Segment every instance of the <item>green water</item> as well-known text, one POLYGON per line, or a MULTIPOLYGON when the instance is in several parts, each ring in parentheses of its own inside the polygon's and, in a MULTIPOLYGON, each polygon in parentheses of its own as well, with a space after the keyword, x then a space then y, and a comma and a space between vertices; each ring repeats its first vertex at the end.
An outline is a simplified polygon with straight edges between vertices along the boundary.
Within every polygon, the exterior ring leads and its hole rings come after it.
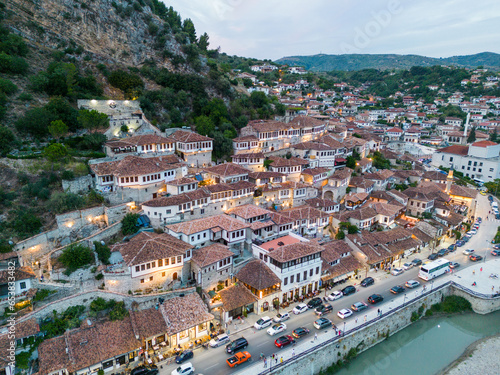
POLYGON ((443 369, 459 357, 470 344, 484 337, 500 333, 500 310, 487 315, 469 314, 422 320, 413 324, 381 343, 361 354, 346 367, 339 371, 340 375, 356 374, 371 375, 408 375, 412 374, 419 375, 433 375, 443 369))

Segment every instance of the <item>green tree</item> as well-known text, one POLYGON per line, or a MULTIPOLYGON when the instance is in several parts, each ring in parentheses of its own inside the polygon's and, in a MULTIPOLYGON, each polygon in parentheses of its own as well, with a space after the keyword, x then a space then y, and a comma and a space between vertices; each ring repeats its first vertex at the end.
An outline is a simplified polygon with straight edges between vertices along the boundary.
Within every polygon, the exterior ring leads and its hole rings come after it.
POLYGON ((200 36, 198 43, 198 47, 199 47, 201 51, 207 51, 207 49, 209 45, 209 37, 207 33, 206 32, 200 36))
POLYGON ((44 108, 53 114, 57 120, 63 121, 70 131, 75 131, 81 127, 78 121, 78 110, 73 107, 66 98, 58 96, 50 99, 48 104, 44 108))
POLYGON ((34 108, 26 112, 23 117, 19 118, 15 123, 15 126, 18 131, 23 134, 29 134, 39 139, 44 137, 49 134, 48 127, 52 121, 57 120, 56 116, 42 107, 37 107, 39 108, 34 108))
POLYGON ((356 165, 356 161, 354 157, 352 156, 348 156, 346 160, 346 167, 353 169, 355 169, 356 165))
POLYGON ((202 135, 208 136, 210 134, 215 130, 215 126, 210 118, 206 116, 198 116, 195 120, 195 124, 196 132, 202 135))
POLYGON ((68 151, 65 146, 59 143, 55 143, 48 146, 44 149, 44 156, 50 161, 52 165, 52 169, 55 162, 57 162, 61 160, 68 155, 68 151))
POLYGON ((13 218, 8 224, 8 226, 15 230, 21 237, 28 237, 33 235, 39 232, 40 228, 42 227, 42 223, 39 217, 35 215, 35 213, 29 210, 19 210, 15 211, 10 211, 9 216, 13 218))
POLYGON ((339 230, 335 236, 335 239, 340 240, 346 239, 345 238, 345 234, 343 230, 339 230))
POLYGON ((137 221, 140 216, 139 214, 127 213, 122 220, 122 234, 125 235, 130 235, 135 233, 140 229, 137 225, 137 221))
POLYGON ((493 142, 497 142, 497 136, 498 138, 496 126, 493 131, 494 132, 490 134, 489 139, 489 140, 493 142))
POLYGON ((56 120, 51 122, 48 128, 49 133, 53 136, 58 142, 60 138, 65 136, 68 130, 68 128, 64 122, 60 120, 56 120))
POLYGON ((65 273, 68 275, 80 268, 94 263, 95 258, 93 252, 88 248, 80 244, 72 244, 64 249, 58 259, 66 268, 65 273))
POLYGON ((79 209, 85 206, 85 199, 77 194, 71 193, 58 192, 54 192, 50 198, 48 203, 48 207, 56 213, 62 213, 79 209))
POLYGON ((103 113, 101 113, 96 110, 89 110, 83 109, 79 111, 78 120, 82 127, 88 130, 92 133, 99 129, 109 127, 109 119, 107 115, 103 113))
POLYGON ((111 252, 109 247, 105 245, 103 245, 98 241, 94 241, 95 250, 98 256, 99 261, 100 261, 104 264, 109 264, 109 259, 111 255, 111 252))
POLYGON ((0 155, 3 156, 7 155, 11 150, 15 144, 16 143, 16 139, 12 131, 8 128, 4 126, 0 126, 0 155))
POLYGON ((476 141, 476 136, 475 127, 472 127, 472 128, 469 134, 467 139, 467 143, 472 143, 476 141))
POLYGON ((194 24, 191 19, 188 18, 184 20, 183 25, 183 31, 188 35, 190 42, 191 43, 195 43, 197 39, 196 36, 196 32, 194 24))

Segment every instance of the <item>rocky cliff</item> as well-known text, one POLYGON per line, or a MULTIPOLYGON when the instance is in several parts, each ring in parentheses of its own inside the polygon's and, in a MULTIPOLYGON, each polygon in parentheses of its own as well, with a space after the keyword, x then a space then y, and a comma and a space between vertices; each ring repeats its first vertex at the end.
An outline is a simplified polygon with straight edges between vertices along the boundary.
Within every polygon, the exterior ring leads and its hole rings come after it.
POLYGON ((114 0, 6 0, 7 9, 12 13, 6 24, 15 32, 25 38, 27 42, 38 48, 63 49, 67 46, 73 46, 76 51, 81 51, 80 55, 92 55, 92 60, 129 66, 140 66, 146 59, 154 59, 156 64, 171 69, 170 58, 175 55, 183 55, 180 45, 169 30, 169 25, 152 13, 151 8, 138 2, 114 0))

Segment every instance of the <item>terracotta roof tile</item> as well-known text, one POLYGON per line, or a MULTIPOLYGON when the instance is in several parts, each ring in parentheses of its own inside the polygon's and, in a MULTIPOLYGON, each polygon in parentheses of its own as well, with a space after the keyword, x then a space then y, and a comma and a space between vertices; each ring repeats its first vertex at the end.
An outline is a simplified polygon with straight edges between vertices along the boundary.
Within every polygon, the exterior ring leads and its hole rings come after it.
POLYGON ((223 163, 225 164, 221 164, 211 167, 203 169, 205 170, 205 171, 215 175, 223 176, 223 177, 239 175, 247 175, 250 171, 247 169, 239 165, 232 163, 223 163))
POLYGON ((254 303, 258 300, 256 296, 252 294, 250 290, 249 290, 243 285, 237 284, 219 291, 218 293, 222 299, 223 307, 224 311, 228 312, 241 307, 254 303))
POLYGON ((170 137, 177 141, 185 143, 194 142, 210 141, 214 139, 198 134, 199 133, 183 130, 178 130, 176 131, 170 135, 170 137))
POLYGON ((192 261, 200 267, 204 267, 215 263, 219 261, 233 256, 235 254, 229 250, 227 246, 217 243, 193 251, 192 261))
MULTIPOLYGON (((16 281, 28 279, 35 278, 36 276, 33 270, 30 266, 25 266, 17 268, 14 271, 14 277, 16 281)), ((9 271, 7 270, 1 270, 0 273, 0 283, 7 283, 9 280, 9 276, 13 276, 9 275, 9 271)))
POLYGON ((144 134, 142 135, 138 135, 126 138, 118 139, 113 139, 107 142, 106 141, 106 146, 113 147, 111 148, 120 147, 141 146, 145 145, 154 144, 171 144, 176 142, 174 139, 166 137, 161 136, 157 134, 144 134))
POLYGON ((168 225, 165 227, 176 233, 181 233, 189 235, 213 228, 221 228, 229 232, 237 230, 244 229, 250 227, 250 225, 239 220, 231 217, 227 215, 222 214, 220 215, 214 216, 207 218, 192 220, 192 221, 175 224, 168 225))
POLYGON ((243 266, 240 270, 236 275, 236 278, 240 281, 256 289, 257 290, 261 290, 272 287, 275 285, 280 284, 281 280, 275 275, 263 261, 258 259, 254 259, 243 266))
POLYGON ((238 206, 230 209, 226 211, 226 214, 231 214, 242 218, 246 220, 255 217, 263 215, 268 215, 272 212, 268 210, 254 205, 252 204, 245 204, 247 205, 238 206))
MULTIPOLYGON (((95 164, 90 164, 90 167, 95 174, 100 176, 105 175, 112 175, 121 177, 126 176, 135 176, 145 174, 162 172, 167 170, 171 170, 177 168, 179 164, 172 164, 173 159, 165 156, 151 157, 140 157, 131 155, 119 160, 107 161, 95 164)), ((173 155, 168 155, 176 158, 176 163, 179 163, 179 159, 173 155)))

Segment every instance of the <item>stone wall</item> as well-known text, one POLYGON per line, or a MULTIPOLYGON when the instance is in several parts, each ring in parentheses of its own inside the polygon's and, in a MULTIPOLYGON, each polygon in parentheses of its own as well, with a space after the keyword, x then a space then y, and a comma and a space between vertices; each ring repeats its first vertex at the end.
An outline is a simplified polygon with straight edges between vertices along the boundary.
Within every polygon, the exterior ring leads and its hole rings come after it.
POLYGON ((500 310, 500 295, 495 298, 488 298, 488 299, 477 296, 472 295, 461 289, 455 285, 452 285, 452 294, 458 296, 462 297, 468 300, 471 304, 474 312, 480 314, 486 314, 490 313, 494 311, 500 310))
POLYGON ((77 193, 89 191, 94 185, 94 181, 91 175, 83 176, 70 181, 66 180, 62 180, 62 186, 64 191, 77 194, 77 193))

